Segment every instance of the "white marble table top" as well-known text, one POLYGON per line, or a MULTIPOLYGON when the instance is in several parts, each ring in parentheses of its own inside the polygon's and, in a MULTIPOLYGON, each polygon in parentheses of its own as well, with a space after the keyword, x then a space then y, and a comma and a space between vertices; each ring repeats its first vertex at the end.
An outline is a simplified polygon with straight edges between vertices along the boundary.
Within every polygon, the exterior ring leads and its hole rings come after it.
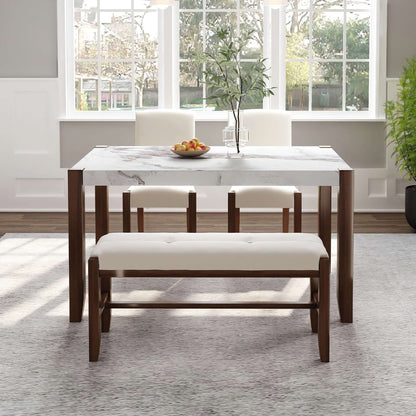
POLYGON ((176 155, 167 147, 146 146, 110 147, 96 147, 75 165, 71 169, 83 171, 84 185, 197 185, 204 186, 263 185, 331 186, 339 184, 339 170, 352 170, 337 154, 332 148, 314 146, 292 147, 270 146, 258 147, 250 146, 246 147, 242 158, 228 158, 225 147, 211 147, 210 151, 201 157, 193 158, 183 158, 176 155))

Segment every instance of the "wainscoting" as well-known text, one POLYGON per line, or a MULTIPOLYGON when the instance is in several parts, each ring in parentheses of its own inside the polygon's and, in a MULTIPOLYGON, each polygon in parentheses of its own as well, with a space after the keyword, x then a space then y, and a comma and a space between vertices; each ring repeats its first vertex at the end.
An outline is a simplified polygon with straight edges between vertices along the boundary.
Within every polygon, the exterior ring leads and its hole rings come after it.
MULTIPOLYGON (((65 211, 67 206, 66 169, 61 167, 60 127, 59 122, 62 95, 60 91, 60 81, 57 77, 46 79, 0 79, 2 98, 0 102, 0 134, 1 154, 0 173, 1 177, 0 190, 2 197, 0 203, 0 211, 65 211)), ((404 208, 404 189, 409 182, 402 180, 387 149, 385 166, 373 168, 355 168, 355 210, 359 212, 402 212, 404 208)), ((227 188, 206 188, 198 187, 198 210, 204 212, 224 212, 226 208, 226 199, 227 188)), ((315 188, 302 188, 304 212, 316 212, 317 202, 315 188)), ((120 189, 110 189, 110 208, 116 211, 121 209, 120 189)), ((72 137, 66 137, 65 147, 72 139, 74 148, 83 135, 91 135, 90 128, 81 129, 72 137)), ((388 99, 395 98, 397 79, 390 79, 387 83, 388 99)), ((86 188, 86 210, 92 210, 94 205, 93 189, 86 188)), ((363 160, 362 152, 372 153, 366 144, 355 150, 356 144, 351 137, 355 153, 361 156, 356 160, 363 160)), ((217 136, 217 124, 210 130, 207 122, 199 123, 205 133, 217 136)), ((120 133, 119 122, 106 122, 106 129, 115 129, 113 137, 120 133)), ((314 145, 318 144, 315 134, 307 144, 314 145)), ((320 143, 327 143, 330 138, 321 136, 320 143)), ((334 189, 333 209, 336 209, 336 189, 334 189)), ((384 146, 384 137, 380 137, 379 146, 384 146)), ((361 121, 364 127, 374 122, 361 121)), ((345 123, 341 123, 343 132, 345 138, 345 123)), ((342 150, 335 148, 343 158, 342 150)), ((326 122, 316 123, 316 129, 321 124, 326 122)), ((126 127, 125 131, 129 132, 133 130, 126 127)), ((357 123, 349 122, 356 128, 357 123)), ((351 148, 347 152, 351 158, 351 148)))

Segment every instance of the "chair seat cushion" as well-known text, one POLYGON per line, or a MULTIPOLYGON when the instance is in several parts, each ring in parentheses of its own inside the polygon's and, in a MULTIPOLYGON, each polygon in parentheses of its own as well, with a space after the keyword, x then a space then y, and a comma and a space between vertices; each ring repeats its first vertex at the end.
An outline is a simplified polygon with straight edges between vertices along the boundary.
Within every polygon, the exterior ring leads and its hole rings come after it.
POLYGON ((236 204, 236 208, 294 208, 294 193, 299 192, 297 188, 293 186, 233 186, 230 191, 235 193, 236 204))
POLYGON ((102 236, 90 255, 99 258, 99 266, 101 270, 319 270, 319 257, 327 257, 327 253, 320 238, 317 235, 302 233, 154 233, 112 233, 102 236))
POLYGON ((174 208, 188 208, 188 196, 189 192, 195 192, 195 188, 192 186, 132 186, 129 188, 130 194, 130 206, 136 208, 159 208, 163 207, 174 208))

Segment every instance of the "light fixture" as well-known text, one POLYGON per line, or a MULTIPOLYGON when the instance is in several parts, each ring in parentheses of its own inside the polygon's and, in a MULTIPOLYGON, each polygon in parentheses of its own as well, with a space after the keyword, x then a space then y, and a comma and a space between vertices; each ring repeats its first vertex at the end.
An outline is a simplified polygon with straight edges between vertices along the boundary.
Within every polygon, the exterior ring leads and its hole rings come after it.
POLYGON ((268 6, 272 8, 276 8, 285 6, 289 3, 288 2, 287 0, 263 0, 263 4, 264 6, 268 6))
POLYGON ((163 9, 173 5, 174 4, 174 0, 150 0, 150 6, 163 9))

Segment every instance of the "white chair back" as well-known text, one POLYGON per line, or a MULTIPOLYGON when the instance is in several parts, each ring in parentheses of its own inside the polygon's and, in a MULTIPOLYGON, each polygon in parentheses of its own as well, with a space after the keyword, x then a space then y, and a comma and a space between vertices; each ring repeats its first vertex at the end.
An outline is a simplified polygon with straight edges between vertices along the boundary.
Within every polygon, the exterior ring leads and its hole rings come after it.
POLYGON ((166 110, 144 110, 136 112, 135 135, 135 144, 141 146, 171 146, 178 142, 185 140, 189 140, 195 137, 195 124, 193 112, 184 111, 166 110))
POLYGON ((243 126, 247 128, 249 133, 249 145, 254 146, 291 146, 292 142, 292 126, 291 117, 289 113, 285 111, 256 109, 254 110, 244 110, 243 121, 243 126))

